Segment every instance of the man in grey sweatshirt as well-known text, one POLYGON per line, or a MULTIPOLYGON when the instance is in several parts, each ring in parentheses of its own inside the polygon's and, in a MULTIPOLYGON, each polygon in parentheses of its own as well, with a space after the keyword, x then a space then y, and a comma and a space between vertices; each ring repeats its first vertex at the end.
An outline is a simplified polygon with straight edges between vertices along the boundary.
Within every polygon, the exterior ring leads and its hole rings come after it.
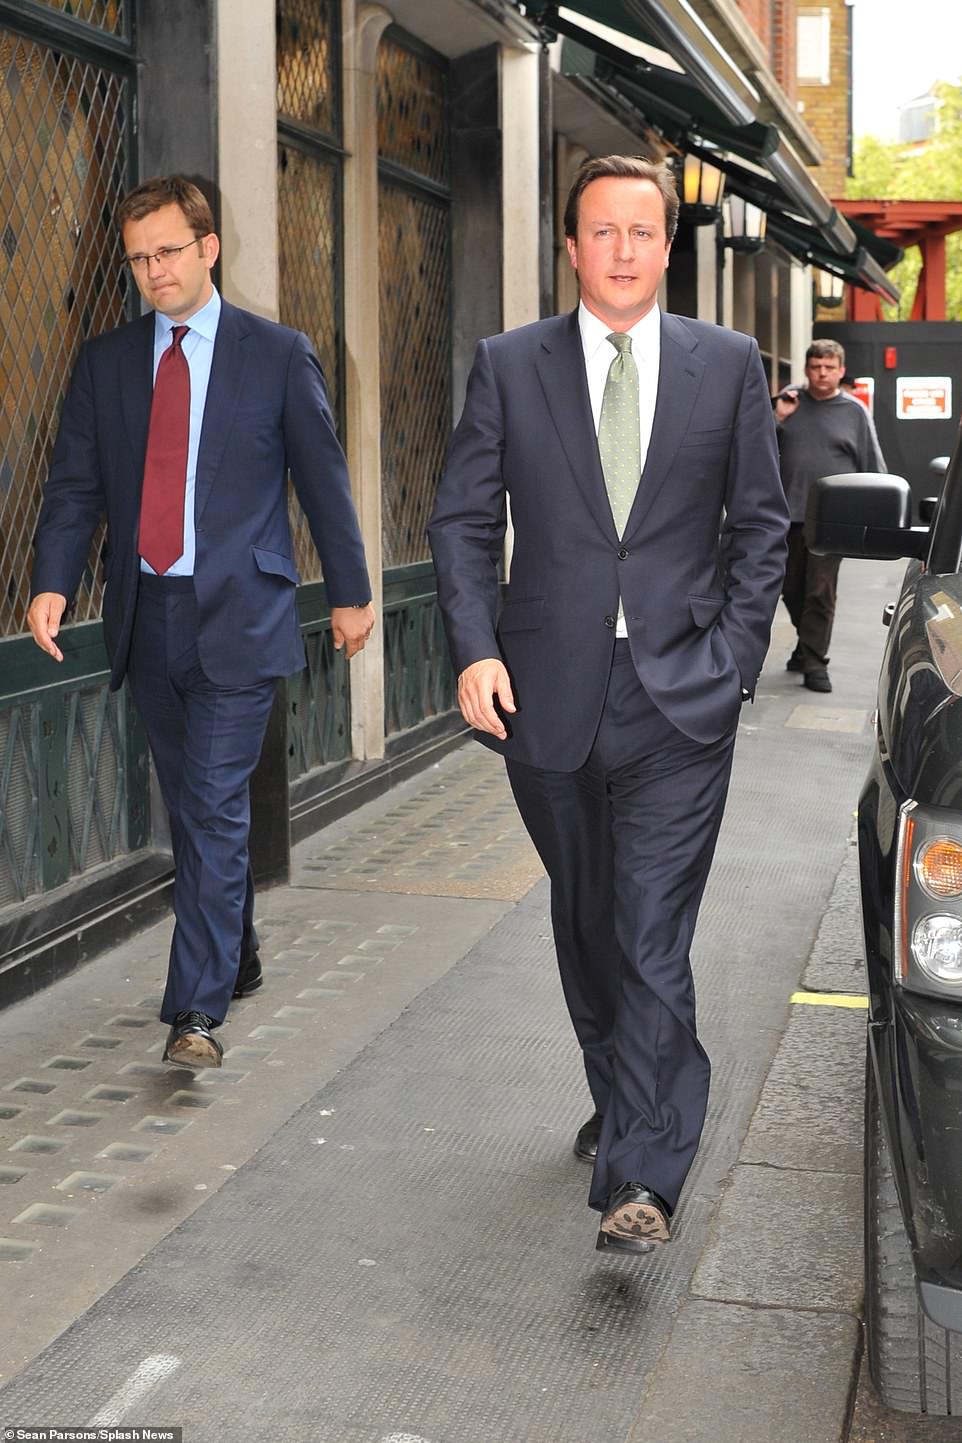
POLYGON ((845 365, 843 346, 830 339, 815 340, 806 351, 806 386, 786 389, 774 399, 781 474, 791 520, 788 536, 788 559, 782 595, 798 638, 786 669, 801 673, 805 687, 824 694, 833 690, 828 670, 828 652, 835 612, 840 556, 816 556, 805 547, 803 525, 810 482, 822 476, 846 472, 887 471, 870 415, 862 403, 839 388, 845 365))

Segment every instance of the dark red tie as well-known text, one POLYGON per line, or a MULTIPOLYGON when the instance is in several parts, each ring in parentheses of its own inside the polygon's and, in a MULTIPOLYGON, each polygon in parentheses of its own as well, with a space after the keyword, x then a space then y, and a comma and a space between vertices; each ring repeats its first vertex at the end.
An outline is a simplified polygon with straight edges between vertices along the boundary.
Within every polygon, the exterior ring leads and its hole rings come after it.
POLYGON ((158 574, 163 574, 182 555, 184 547, 184 513, 189 432, 190 390, 189 366, 182 350, 182 341, 189 328, 183 325, 173 327, 171 343, 162 356, 158 366, 153 392, 143 481, 138 552, 158 574))

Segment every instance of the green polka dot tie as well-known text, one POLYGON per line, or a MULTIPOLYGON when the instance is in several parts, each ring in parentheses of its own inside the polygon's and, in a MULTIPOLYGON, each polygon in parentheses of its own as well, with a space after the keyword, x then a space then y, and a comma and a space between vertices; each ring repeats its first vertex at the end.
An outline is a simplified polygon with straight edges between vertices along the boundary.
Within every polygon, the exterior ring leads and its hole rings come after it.
POLYGON ((631 337, 622 333, 610 333, 607 338, 617 352, 611 363, 605 387, 598 432, 598 444, 612 514, 618 536, 623 535, 640 480, 641 460, 640 450, 639 379, 637 365, 631 353, 631 337))

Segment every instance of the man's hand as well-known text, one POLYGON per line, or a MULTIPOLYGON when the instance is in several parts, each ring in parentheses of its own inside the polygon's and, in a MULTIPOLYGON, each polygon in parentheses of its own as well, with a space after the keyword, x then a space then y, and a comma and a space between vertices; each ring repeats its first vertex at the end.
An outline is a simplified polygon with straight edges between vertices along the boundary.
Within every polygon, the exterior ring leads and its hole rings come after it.
POLYGON ((370 635, 375 623, 375 612, 372 604, 368 603, 365 607, 332 607, 330 614, 335 650, 345 649, 345 655, 349 659, 362 649, 370 635))
POLYGON ((53 639, 58 635, 61 621, 67 606, 67 597, 56 593, 40 593, 31 602, 27 616, 28 626, 37 645, 60 663, 63 659, 63 655, 53 639))
POLYGON ((461 673, 458 680, 458 699, 463 718, 473 727, 502 739, 506 739, 507 731, 494 706, 495 695, 504 712, 514 713, 516 708, 507 669, 498 658, 486 658, 472 664, 461 673))
POLYGON ((782 422, 797 412, 800 401, 798 389, 791 389, 777 394, 775 401, 775 417, 778 422, 782 422))

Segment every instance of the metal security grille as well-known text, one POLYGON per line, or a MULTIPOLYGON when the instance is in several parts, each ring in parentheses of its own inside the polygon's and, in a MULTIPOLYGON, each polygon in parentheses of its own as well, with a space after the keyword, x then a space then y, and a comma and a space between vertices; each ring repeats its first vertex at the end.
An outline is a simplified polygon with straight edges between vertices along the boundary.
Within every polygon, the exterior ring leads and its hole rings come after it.
MULTIPOLYGON (((323 153, 312 153, 282 141, 279 146, 278 194, 280 321, 307 334, 321 362, 336 418, 340 408, 340 373, 337 278, 339 269, 337 214, 340 167, 334 159, 323 153)), ((303 581, 320 579, 320 564, 304 517, 292 493, 290 513, 295 558, 303 581)))
POLYGON ((23 705, 0 712, 0 794, 4 803, 0 808, 0 908, 23 899, 40 888, 38 751, 39 747, 39 718, 36 706, 23 705))
POLYGON ((333 136, 339 134, 337 90, 338 67, 336 61, 339 36, 336 20, 337 5, 334 0, 278 0, 276 12, 277 46, 277 108, 279 115, 304 124, 333 136))
POLYGON ((446 71, 437 59, 410 48, 393 30, 382 39, 377 58, 377 108, 378 146, 380 158, 445 187, 449 179, 449 158, 446 71))
MULTIPOLYGON (((323 366, 333 411, 343 439, 340 231, 341 170, 338 55, 340 35, 337 6, 333 0, 277 0, 277 52, 279 312, 281 321, 307 334, 323 366)), ((290 515, 295 557, 303 582, 321 579, 320 566, 305 519, 291 491, 290 515)))
POLYGON ((111 859, 127 849, 127 809, 125 771, 123 764, 125 709, 121 696, 100 687, 70 694, 65 699, 70 871, 74 875, 111 859))
POLYGON ((380 189, 379 234, 381 331, 380 335, 383 555, 385 567, 405 565, 427 558, 425 531, 442 466, 450 428, 450 354, 449 217, 447 205, 384 180, 380 189))
POLYGON ((456 683, 450 662, 436 590, 436 578, 430 561, 417 565, 396 569, 385 578, 383 593, 383 617, 385 668, 385 730, 388 737, 409 729, 428 719, 452 710, 456 704, 456 683))
POLYGON ((306 628, 304 639, 308 662, 306 668, 289 680, 288 687, 288 777, 292 782, 314 769, 351 756, 351 720, 348 671, 343 659, 335 654, 332 635, 328 627, 306 628))
POLYGON ((379 220, 381 427, 383 558, 386 569, 426 560, 428 553, 424 531, 439 478, 451 422, 450 357, 451 338, 449 201, 445 187, 448 173, 447 114, 447 75, 441 60, 418 53, 389 30, 379 46, 377 76, 380 161, 379 220))
POLYGON ((36 3, 47 5, 52 9, 97 27, 112 35, 121 36, 126 33, 128 20, 128 7, 123 0, 36 0, 36 3))
MULTIPOLYGON (((0 637, 24 631, 31 542, 65 386, 81 341, 124 320, 126 284, 122 268, 122 248, 112 220, 127 178, 127 80, 121 76, 0 28, 0 375, 3 379, 0 418, 0 637)), ((75 620, 99 616, 101 597, 99 538, 77 599, 75 620)), ((117 7, 88 6, 104 12, 117 7)))

